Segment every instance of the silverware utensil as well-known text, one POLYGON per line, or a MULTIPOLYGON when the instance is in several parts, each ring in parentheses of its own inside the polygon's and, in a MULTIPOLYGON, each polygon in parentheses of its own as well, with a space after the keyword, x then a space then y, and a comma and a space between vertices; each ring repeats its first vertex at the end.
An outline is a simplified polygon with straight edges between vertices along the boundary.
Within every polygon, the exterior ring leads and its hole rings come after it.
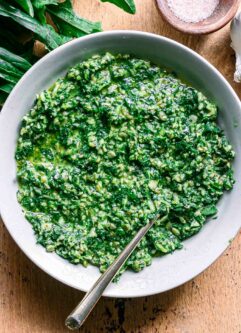
POLYGON ((148 231, 153 225, 160 216, 158 213, 152 220, 139 230, 135 236, 111 265, 100 277, 89 291, 82 300, 73 311, 66 319, 65 324, 68 328, 72 330, 79 329, 83 324, 101 297, 104 291, 116 275, 138 244, 148 231))

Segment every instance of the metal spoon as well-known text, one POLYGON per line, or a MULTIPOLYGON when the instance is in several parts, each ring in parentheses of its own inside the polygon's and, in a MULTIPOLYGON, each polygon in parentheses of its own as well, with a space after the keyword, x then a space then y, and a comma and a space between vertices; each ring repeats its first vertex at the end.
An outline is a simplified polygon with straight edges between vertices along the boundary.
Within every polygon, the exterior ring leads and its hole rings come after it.
POLYGON ((103 273, 90 290, 69 316, 66 318, 65 324, 68 328, 72 330, 79 329, 83 324, 91 312, 103 293, 106 288, 116 275, 120 269, 136 247, 140 241, 160 216, 158 213, 155 218, 148 223, 138 231, 136 235, 132 240, 125 248, 117 258, 105 272, 103 273))

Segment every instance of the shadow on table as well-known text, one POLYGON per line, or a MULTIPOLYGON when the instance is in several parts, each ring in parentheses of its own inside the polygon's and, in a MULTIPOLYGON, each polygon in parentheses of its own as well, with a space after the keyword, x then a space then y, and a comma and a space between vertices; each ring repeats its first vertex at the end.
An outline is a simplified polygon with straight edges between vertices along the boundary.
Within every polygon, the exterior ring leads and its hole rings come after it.
MULTIPOLYGON (((152 326, 158 318, 158 322, 165 318, 171 307, 173 312, 178 311, 173 305, 177 303, 177 298, 181 297, 183 292, 181 287, 165 293, 153 296, 134 299, 118 299, 102 298, 99 302, 82 328, 79 332, 92 333, 99 333, 103 332, 114 333, 114 332, 127 333, 135 332, 142 333, 148 326, 152 326)), ((85 294, 64 285, 45 274, 36 267, 33 267, 34 273, 29 284, 29 291, 15 297, 21 297, 22 316, 24 316, 31 311, 31 321, 35 322, 37 326, 45 332, 67 332, 64 326, 64 321, 66 317, 73 309, 85 294)), ((28 263, 32 266, 34 264, 28 263)))
MULTIPOLYGON (((52 278, 42 271, 29 260, 20 250, 15 244, 3 227, 2 228, 1 236, 3 235, 2 249, 12 249, 8 254, 0 252, 0 272, 2 281, 2 285, 7 286, 0 296, 2 300, 3 317, 6 316, 6 322, 10 323, 7 328, 13 333, 17 332, 21 333, 50 332, 68 332, 64 325, 65 318, 73 309, 85 294, 66 286, 52 278)), ((183 286, 174 290, 161 294, 153 296, 135 299, 118 299, 102 298, 80 331, 86 333, 98 333, 105 332, 112 333, 116 332, 125 333, 143 333, 149 326, 154 327, 157 321, 160 323, 163 319, 167 317, 167 312, 173 311, 174 315, 177 310, 177 305, 184 292, 183 286)), ((160 332, 155 330, 151 330, 151 332, 160 332)))

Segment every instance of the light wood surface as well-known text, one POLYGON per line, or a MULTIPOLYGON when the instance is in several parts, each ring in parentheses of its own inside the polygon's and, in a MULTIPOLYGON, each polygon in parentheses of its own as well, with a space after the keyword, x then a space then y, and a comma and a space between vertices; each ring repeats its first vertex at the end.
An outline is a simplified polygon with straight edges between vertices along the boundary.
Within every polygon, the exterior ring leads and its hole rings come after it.
MULTIPOLYGON (((155 333, 159 332, 176 333, 241 333, 241 234, 233 242, 227 251, 213 265, 197 278, 174 290, 152 297, 126 300, 102 299, 89 319, 80 331, 84 333, 155 333)), ((56 281, 43 272, 31 262, 26 257, 15 244, 2 224, 0 226, 0 333, 57 333, 68 332, 63 323, 66 316, 83 296, 83 293, 74 290, 56 281)), ((98 20, 103 22, 103 30, 120 29, 132 29, 152 32, 172 38, 190 47, 199 53, 216 66, 229 81, 241 98, 241 85, 233 84, 232 80, 234 68, 234 53, 230 47, 229 26, 211 35, 201 37, 184 35, 176 31, 162 21, 156 9, 154 0, 136 0, 137 6, 137 14, 133 16, 124 13, 119 9, 108 3, 100 3, 96 0, 77 0, 74 5, 79 14, 92 20, 98 20)))

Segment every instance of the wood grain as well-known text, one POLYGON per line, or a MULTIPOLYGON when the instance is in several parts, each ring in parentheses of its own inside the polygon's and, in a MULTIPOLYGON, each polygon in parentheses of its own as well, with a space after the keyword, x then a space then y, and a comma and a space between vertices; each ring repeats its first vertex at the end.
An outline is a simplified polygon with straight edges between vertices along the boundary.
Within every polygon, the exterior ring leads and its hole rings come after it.
MULTIPOLYGON (((126 300, 102 299, 89 319, 79 332, 88 333, 116 332, 123 333, 155 333, 159 332, 178 333, 241 333, 241 235, 239 235, 220 259, 202 274, 193 280, 174 290, 152 297, 126 300)), ((56 333, 69 332, 63 325, 65 317, 82 297, 83 293, 74 290, 54 280, 29 261, 12 240, 1 222, 0 242, 0 333, 56 333)), ((221 71, 241 98, 241 85, 234 84, 232 80, 234 68, 234 53, 230 47, 229 26, 211 35, 205 36, 190 36, 179 33, 162 21, 155 7, 154 0, 136 0, 137 6, 137 14, 133 16, 124 13, 110 4, 100 3, 96 0, 80 0, 75 2, 75 7, 79 14, 92 20, 98 20, 103 22, 103 30, 120 29, 132 29, 152 32, 172 38, 190 47, 202 55, 221 71)))

